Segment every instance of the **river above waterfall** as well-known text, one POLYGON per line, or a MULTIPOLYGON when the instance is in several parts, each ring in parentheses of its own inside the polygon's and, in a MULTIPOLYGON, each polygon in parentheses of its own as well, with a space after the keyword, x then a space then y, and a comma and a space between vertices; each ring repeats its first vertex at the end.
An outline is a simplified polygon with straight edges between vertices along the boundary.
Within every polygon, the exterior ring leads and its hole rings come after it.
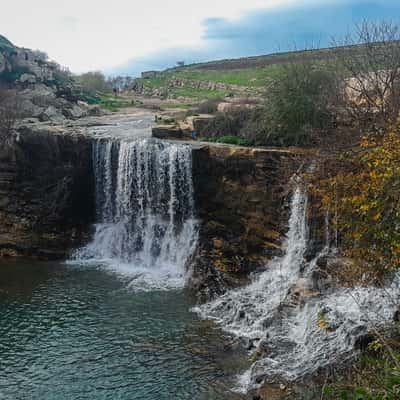
POLYGON ((130 399, 228 399, 237 398, 229 390, 234 384, 237 374, 245 368, 243 353, 229 346, 219 331, 209 323, 198 319, 190 310, 192 299, 184 290, 136 291, 129 288, 129 281, 99 267, 86 267, 53 263, 36 263, 19 261, 0 265, 0 399, 130 399))

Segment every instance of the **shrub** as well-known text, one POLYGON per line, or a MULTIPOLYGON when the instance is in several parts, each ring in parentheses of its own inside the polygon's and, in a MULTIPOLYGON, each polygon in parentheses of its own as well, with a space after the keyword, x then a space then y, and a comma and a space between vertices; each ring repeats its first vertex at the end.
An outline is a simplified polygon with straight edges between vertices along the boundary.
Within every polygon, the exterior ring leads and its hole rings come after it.
POLYGON ((317 142, 317 138, 335 126, 335 117, 339 95, 339 84, 340 76, 334 69, 324 65, 305 62, 299 62, 283 66, 266 94, 264 105, 251 109, 244 109, 218 114, 215 119, 211 121, 200 130, 199 135, 206 137, 239 136, 246 138, 250 142, 257 145, 282 146, 307 146, 317 142))
POLYGON ((101 72, 97 71, 93 72, 89 72, 79 75, 75 77, 76 82, 80 85, 85 89, 89 91, 106 93, 112 91, 112 87, 101 72))
POLYGON ((245 110, 238 110, 227 113, 221 113, 217 114, 215 118, 211 120, 203 127, 199 129, 199 135, 205 137, 213 137, 217 138, 225 136, 240 136, 242 130, 250 121, 252 117, 252 111, 244 109, 245 110))
POLYGON ((217 112, 218 106, 218 105, 221 101, 221 99, 217 98, 209 99, 205 101, 200 103, 196 108, 196 111, 201 114, 212 114, 216 112, 217 112))
POLYGON ((390 130, 385 136, 382 142, 378 144, 370 138, 365 138, 362 144, 363 151, 357 154, 345 154, 339 165, 340 170, 331 178, 318 184, 321 189, 323 203, 326 208, 334 211, 336 216, 334 223, 338 231, 340 247, 344 250, 346 255, 353 258, 361 263, 364 272, 369 272, 374 277, 400 268, 400 223, 399 202, 400 180, 400 128, 390 130), (345 169, 346 163, 350 165, 345 169))
POLYGON ((266 94, 266 104, 263 110, 258 111, 258 116, 252 121, 263 121, 257 134, 255 140, 260 143, 278 145, 308 145, 312 143, 314 132, 326 131, 334 126, 335 119, 333 111, 337 102, 339 91, 338 77, 335 71, 326 66, 313 64, 306 62, 299 62, 285 66, 266 94))

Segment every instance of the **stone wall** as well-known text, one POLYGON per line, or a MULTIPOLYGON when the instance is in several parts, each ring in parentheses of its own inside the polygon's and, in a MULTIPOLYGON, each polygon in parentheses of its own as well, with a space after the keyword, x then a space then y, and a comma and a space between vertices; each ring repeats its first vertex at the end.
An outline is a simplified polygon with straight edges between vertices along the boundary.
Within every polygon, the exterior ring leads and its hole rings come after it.
POLYGON ((291 191, 291 177, 299 169, 301 155, 293 151, 273 149, 256 149, 233 146, 211 144, 195 148, 193 154, 193 174, 197 215, 201 222, 199 247, 195 259, 193 269, 192 287, 202 300, 221 293, 228 288, 245 282, 250 272, 265 266, 266 261, 281 251, 282 240, 287 229, 288 217, 288 195, 291 191))
POLYGON ((11 139, 2 141, 0 148, 0 256, 32 256, 46 258, 64 258, 70 249, 80 244, 94 219, 94 187, 91 156, 91 143, 85 136, 65 134, 55 128, 47 127, 43 130, 26 127, 20 127, 18 134, 11 139))

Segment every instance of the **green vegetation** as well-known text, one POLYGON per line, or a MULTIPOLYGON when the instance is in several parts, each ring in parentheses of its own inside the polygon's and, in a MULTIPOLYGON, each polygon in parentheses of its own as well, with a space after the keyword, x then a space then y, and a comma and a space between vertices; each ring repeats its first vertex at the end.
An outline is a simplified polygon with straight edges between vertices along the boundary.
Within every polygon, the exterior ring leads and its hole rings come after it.
POLYGON ((187 86, 183 87, 180 87, 172 89, 172 92, 175 97, 183 97, 188 98, 199 101, 204 100, 223 97, 231 95, 233 91, 223 90, 215 90, 213 91, 205 89, 198 89, 187 86))
POLYGON ((336 73, 328 67, 307 63, 297 63, 285 66, 272 85, 266 96, 266 104, 264 108, 263 127, 253 139, 258 143, 267 143, 277 145, 307 145, 312 143, 314 133, 321 131, 326 131, 331 128, 335 118, 334 103, 339 95, 339 90, 336 73))
MULTIPOLYGON (((199 136, 209 138, 218 138, 226 136, 245 136, 242 134, 246 129, 246 128, 252 119, 253 111, 249 110, 237 110, 227 113, 218 113, 214 119, 212 119, 204 126, 198 131, 199 136)), ((253 141, 247 136, 245 137, 251 142, 253 141)))
POLYGON ((141 79, 140 82, 146 91, 157 90, 160 97, 166 97, 167 95, 174 98, 183 97, 192 101, 197 102, 211 99, 220 98, 234 94, 235 92, 231 90, 214 90, 195 88, 188 82, 181 86, 175 86, 170 83, 177 79, 183 79, 196 80, 196 73, 192 77, 186 73, 181 74, 177 74, 169 71, 165 71, 150 79, 141 79))
POLYGON ((11 51, 15 49, 15 47, 8 39, 1 35, 0 36, 0 51, 11 51))
POLYGON ((199 138, 200 141, 202 141, 218 143, 232 144, 242 146, 251 146, 252 143, 247 139, 242 137, 229 135, 228 136, 224 136, 216 138, 199 138))
POLYGON ((89 72, 79 75, 75 77, 75 81, 87 91, 97 92, 101 92, 105 93, 113 91, 112 90, 107 82, 106 78, 103 73, 98 71, 93 72, 89 72))
POLYGON ((135 106, 135 104, 132 100, 128 100, 125 98, 116 96, 106 95, 101 95, 100 97, 100 101, 95 104, 97 104, 102 107, 112 112, 116 112, 120 110, 119 109, 127 107, 131 107, 135 106))
POLYGON ((201 102, 201 103, 197 105, 196 109, 197 113, 202 114, 212 114, 216 112, 217 112, 218 106, 218 105, 221 101, 221 99, 219 98, 214 98, 201 102))
POLYGON ((277 64, 264 67, 239 69, 235 70, 198 70, 189 68, 181 71, 176 77, 191 80, 206 81, 210 81, 224 84, 258 88, 262 88, 269 84, 281 71, 283 65, 277 64))
POLYGON ((371 342, 363 355, 361 355, 351 367, 349 366, 341 371, 333 371, 332 375, 327 375, 326 382, 323 386, 315 386, 306 390, 300 394, 283 398, 286 400, 318 400, 322 399, 327 400, 398 400, 400 397, 400 371, 398 367, 400 360, 400 351, 398 339, 396 332, 389 340, 395 352, 390 357, 385 349, 385 345, 378 339, 371 342))
MULTIPOLYGON (((342 385, 338 384, 327 385, 323 391, 326 400, 396 400, 400 398, 400 373, 392 361, 382 354, 378 354, 374 356, 362 356, 357 366, 359 372, 355 379, 360 383, 351 385, 347 384, 342 385)), ((400 362, 400 357, 397 358, 400 362)))
POLYGON ((194 106, 190 103, 184 103, 166 102, 162 104, 162 109, 180 109, 187 110, 194 106))

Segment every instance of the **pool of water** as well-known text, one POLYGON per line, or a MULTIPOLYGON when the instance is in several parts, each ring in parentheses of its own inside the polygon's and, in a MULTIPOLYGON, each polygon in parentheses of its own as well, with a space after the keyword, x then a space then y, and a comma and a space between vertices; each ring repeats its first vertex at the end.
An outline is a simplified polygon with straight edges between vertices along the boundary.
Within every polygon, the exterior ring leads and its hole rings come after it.
POLYGON ((227 344, 227 340, 212 324, 199 320, 190 310, 194 302, 185 290, 143 291, 133 290, 127 280, 98 267, 85 267, 55 263, 36 263, 19 261, 0 264, 0 399, 38 399, 42 400, 75 399, 107 399, 174 400, 187 399, 204 400, 241 398, 228 389, 235 386, 236 375, 245 369, 246 357, 235 347, 227 344))

